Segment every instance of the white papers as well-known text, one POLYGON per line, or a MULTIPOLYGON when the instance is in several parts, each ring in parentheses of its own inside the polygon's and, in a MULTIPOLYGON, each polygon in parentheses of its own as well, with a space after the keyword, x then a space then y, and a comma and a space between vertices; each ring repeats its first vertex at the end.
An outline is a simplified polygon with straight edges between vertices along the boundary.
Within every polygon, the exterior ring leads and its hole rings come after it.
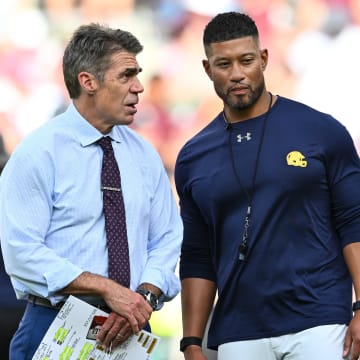
POLYGON ((73 296, 69 296, 68 300, 65 303, 49 328, 33 357, 32 360, 139 360, 147 360, 158 345, 160 338, 146 331, 142 330, 138 335, 134 335, 125 342, 108 353, 104 347, 96 344, 96 335, 99 330, 104 319, 109 314, 73 296))

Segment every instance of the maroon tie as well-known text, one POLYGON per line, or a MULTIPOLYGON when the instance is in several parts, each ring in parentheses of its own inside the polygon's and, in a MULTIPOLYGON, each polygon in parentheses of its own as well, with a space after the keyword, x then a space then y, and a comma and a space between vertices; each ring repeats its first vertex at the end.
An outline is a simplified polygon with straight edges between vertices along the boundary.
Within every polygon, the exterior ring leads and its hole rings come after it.
POLYGON ((110 278, 127 287, 130 285, 130 274, 129 255, 127 235, 125 211, 121 185, 121 181, 119 169, 114 154, 110 137, 102 137, 98 142, 103 151, 103 160, 101 177, 103 196, 103 208, 105 219, 105 226, 108 249, 108 273, 110 278))

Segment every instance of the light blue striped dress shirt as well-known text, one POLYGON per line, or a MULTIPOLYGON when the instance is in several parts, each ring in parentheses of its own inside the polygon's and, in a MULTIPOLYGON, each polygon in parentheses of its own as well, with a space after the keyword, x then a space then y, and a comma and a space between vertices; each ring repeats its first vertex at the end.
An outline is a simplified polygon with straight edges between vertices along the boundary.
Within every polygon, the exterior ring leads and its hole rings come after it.
MULTIPOLYGON (((64 299, 57 292, 85 271, 107 276, 107 251, 102 204, 101 179, 102 150, 95 142, 103 135, 86 121, 71 103, 66 112, 48 122, 28 136, 14 151, 2 174, 0 182, 0 238, 7 272, 10 276, 18 298, 26 298, 29 293, 48 298, 54 303, 64 299)), ((135 289, 140 283, 149 282, 161 288, 168 301, 180 291, 180 284, 176 271, 182 237, 182 224, 166 171, 159 156, 152 146, 126 126, 115 126, 108 135, 113 139, 113 146, 121 174, 125 205, 131 267, 131 288, 135 289)))

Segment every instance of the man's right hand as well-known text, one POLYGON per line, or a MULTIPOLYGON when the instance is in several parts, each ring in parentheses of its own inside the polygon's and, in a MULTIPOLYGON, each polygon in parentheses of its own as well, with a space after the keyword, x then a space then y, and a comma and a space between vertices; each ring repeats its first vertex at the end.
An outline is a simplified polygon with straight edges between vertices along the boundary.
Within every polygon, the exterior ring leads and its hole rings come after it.
POLYGON ((131 290, 120 285, 116 284, 116 286, 113 286, 110 291, 106 292, 103 297, 108 306, 112 309, 112 311, 122 316, 127 319, 129 323, 132 330, 132 333, 137 334, 145 325, 149 320, 151 316, 153 310, 146 300, 143 297, 143 296, 131 290))

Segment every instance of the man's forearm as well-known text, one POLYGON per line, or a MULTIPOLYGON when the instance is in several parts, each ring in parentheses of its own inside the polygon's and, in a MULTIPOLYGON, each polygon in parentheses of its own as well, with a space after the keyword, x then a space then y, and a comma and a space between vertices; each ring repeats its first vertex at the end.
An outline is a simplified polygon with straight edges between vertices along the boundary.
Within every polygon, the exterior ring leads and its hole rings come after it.
POLYGON ((116 283, 112 280, 102 276, 88 272, 83 272, 75 279, 63 289, 62 289, 61 293, 64 294, 85 295, 89 295, 98 296, 104 298, 109 291, 111 287, 113 287, 116 283))
POLYGON ((358 243, 353 243, 349 244, 344 248, 343 252, 346 264, 351 275, 354 288, 355 295, 357 301, 360 301, 360 246, 360 242, 356 242, 358 243))
POLYGON ((185 337, 190 336, 202 338, 204 336, 205 328, 213 306, 216 293, 216 284, 213 282, 208 280, 197 278, 187 278, 182 281, 181 299, 182 305, 183 329, 183 336, 185 337))

